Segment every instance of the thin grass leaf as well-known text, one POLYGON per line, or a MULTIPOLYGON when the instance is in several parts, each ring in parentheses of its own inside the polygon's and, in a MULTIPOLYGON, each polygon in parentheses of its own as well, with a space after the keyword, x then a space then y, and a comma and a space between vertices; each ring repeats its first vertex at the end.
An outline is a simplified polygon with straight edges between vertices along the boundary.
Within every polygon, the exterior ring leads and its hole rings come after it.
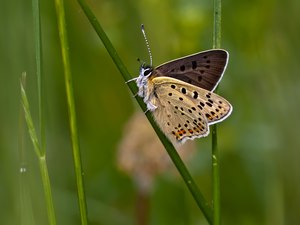
MULTIPOLYGON (((221 223, 221 216, 220 195, 220 177, 219 154, 217 138, 217 126, 215 123, 212 127, 212 178, 213 200, 213 224, 216 225, 220 225, 221 223)), ((218 48, 218 50, 221 46, 221 0, 214 0, 214 22, 213 43, 213 48, 218 48)))
POLYGON ((26 167, 21 167, 20 170, 20 176, 19 180, 20 194, 19 193, 20 199, 20 223, 18 224, 23 225, 34 225, 36 224, 34 219, 33 212, 32 202, 32 198, 30 190, 29 179, 30 181, 28 174, 26 170, 26 167))
POLYGON ((29 132, 30 137, 34 147, 34 150, 38 158, 42 180, 47 210, 48 216, 48 220, 50 225, 56 225, 56 219, 53 202, 50 180, 47 167, 46 160, 45 150, 42 150, 39 143, 36 132, 31 115, 28 101, 24 87, 22 83, 22 82, 25 78, 20 81, 21 89, 21 99, 22 105, 24 110, 25 118, 29 132))
POLYGON ((32 0, 32 7, 34 27, 35 58, 36 69, 37 81, 38 108, 39 114, 39 133, 41 141, 42 148, 40 149, 44 150, 46 145, 45 142, 45 134, 44 119, 44 115, 43 111, 44 109, 43 92, 42 61, 42 47, 41 28, 40 7, 40 1, 38 0, 32 0))
POLYGON ((22 82, 21 83, 21 93, 22 105, 24 110, 25 118, 29 132, 30 137, 33 144, 36 155, 40 158, 40 157, 44 156, 44 154, 41 149, 39 143, 35 129, 30 112, 28 100, 22 82))
POLYGON ((67 98, 69 118, 70 129, 72 146, 74 162, 76 179, 77 185, 77 190, 80 213, 81 219, 81 225, 88 225, 87 210, 85 192, 84 187, 83 172, 80 153, 76 117, 75 105, 73 87, 72 77, 70 64, 69 53, 68 51, 69 47, 68 43, 65 16, 64 4, 62 0, 55 0, 55 4, 58 24, 59 37, 60 41, 62 56, 64 70, 65 84, 67 98))
MULTIPOLYGON (((20 101, 19 123, 18 147, 19 157, 19 192, 20 217, 20 224, 23 225, 34 225, 36 224, 34 220, 32 202, 32 198, 30 190, 30 186, 29 179, 27 171, 27 163, 24 140, 25 140, 25 130, 24 111, 22 108, 22 104, 20 101)), ((21 79, 22 84, 25 86, 25 73, 23 73, 21 79)))

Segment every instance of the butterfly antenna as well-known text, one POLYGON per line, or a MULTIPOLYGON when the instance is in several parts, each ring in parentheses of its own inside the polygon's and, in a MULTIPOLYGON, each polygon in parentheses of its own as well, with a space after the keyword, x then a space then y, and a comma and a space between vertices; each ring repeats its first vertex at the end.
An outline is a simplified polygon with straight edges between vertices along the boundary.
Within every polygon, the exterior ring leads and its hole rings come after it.
POLYGON ((143 23, 141 26, 141 28, 145 41, 148 51, 150 60, 150 66, 152 66, 152 56, 149 43, 147 39, 144 27, 143 23))

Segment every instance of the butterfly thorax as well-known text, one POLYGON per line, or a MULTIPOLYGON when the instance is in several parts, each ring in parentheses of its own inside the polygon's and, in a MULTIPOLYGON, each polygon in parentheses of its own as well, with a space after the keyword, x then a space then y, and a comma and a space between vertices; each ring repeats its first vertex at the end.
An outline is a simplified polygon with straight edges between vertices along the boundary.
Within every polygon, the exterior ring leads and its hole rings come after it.
POLYGON ((140 73, 139 76, 136 81, 138 88, 139 88, 138 95, 143 98, 144 102, 147 104, 147 108, 151 111, 153 111, 158 107, 150 101, 153 99, 154 90, 154 86, 152 82, 151 83, 153 72, 153 67, 143 64, 142 64, 140 69, 140 73))

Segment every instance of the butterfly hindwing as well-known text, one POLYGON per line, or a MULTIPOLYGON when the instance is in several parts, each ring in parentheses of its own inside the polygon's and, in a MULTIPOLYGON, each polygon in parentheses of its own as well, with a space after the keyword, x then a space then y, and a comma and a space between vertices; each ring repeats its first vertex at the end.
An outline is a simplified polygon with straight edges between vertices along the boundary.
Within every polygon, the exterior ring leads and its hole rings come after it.
POLYGON ((156 95, 158 98, 158 107, 153 113, 154 118, 164 132, 171 140, 175 140, 183 143, 187 139, 194 139, 195 137, 199 137, 206 136, 209 132, 208 122, 207 121, 200 112, 193 112, 190 105, 193 105, 193 103, 189 101, 189 99, 181 93, 169 95, 170 91, 168 87, 161 85, 156 90, 156 95), (183 98, 183 102, 179 99, 183 98))
POLYGON ((228 117, 231 114, 232 108, 231 104, 225 99, 222 97, 212 92, 208 92, 204 91, 206 92, 199 92, 202 93, 198 99, 199 103, 198 107, 200 107, 202 112, 206 118, 208 122, 209 125, 217 123, 222 121, 228 117))
POLYGON ((167 77, 158 77, 152 79, 154 87, 154 95, 155 101, 158 107, 153 113, 156 120, 166 135, 172 140, 183 142, 187 140, 205 136, 209 134, 209 125, 215 123, 219 122, 226 118, 231 113, 231 106, 228 101, 218 95, 204 89, 200 88, 194 86, 176 79, 167 77))
POLYGON ((216 87, 221 79, 224 72, 226 68, 228 60, 228 55, 227 51, 220 49, 210 50, 198 53, 181 58, 165 63, 157 67, 153 72, 152 76, 154 77, 165 76, 174 78, 188 83, 210 91, 213 91, 216 87))

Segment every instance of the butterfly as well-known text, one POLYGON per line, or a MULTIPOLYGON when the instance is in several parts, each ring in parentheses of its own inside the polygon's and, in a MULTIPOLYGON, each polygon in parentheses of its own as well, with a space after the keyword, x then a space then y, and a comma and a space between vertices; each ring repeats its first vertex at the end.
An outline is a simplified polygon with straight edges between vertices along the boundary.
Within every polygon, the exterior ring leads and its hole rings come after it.
POLYGON ((140 73, 137 78, 131 79, 136 81, 138 88, 138 96, 142 97, 147 107, 147 111, 151 111, 156 122, 165 135, 174 143, 183 143, 189 139, 200 138, 209 135, 209 126, 222 121, 228 117, 232 111, 232 106, 226 99, 213 92, 221 80, 227 65, 229 56, 227 51, 220 49, 214 49, 205 51, 190 55, 167 62, 155 68, 152 67, 152 57, 146 37, 145 39, 149 52, 151 65, 142 64, 140 68, 140 73))

